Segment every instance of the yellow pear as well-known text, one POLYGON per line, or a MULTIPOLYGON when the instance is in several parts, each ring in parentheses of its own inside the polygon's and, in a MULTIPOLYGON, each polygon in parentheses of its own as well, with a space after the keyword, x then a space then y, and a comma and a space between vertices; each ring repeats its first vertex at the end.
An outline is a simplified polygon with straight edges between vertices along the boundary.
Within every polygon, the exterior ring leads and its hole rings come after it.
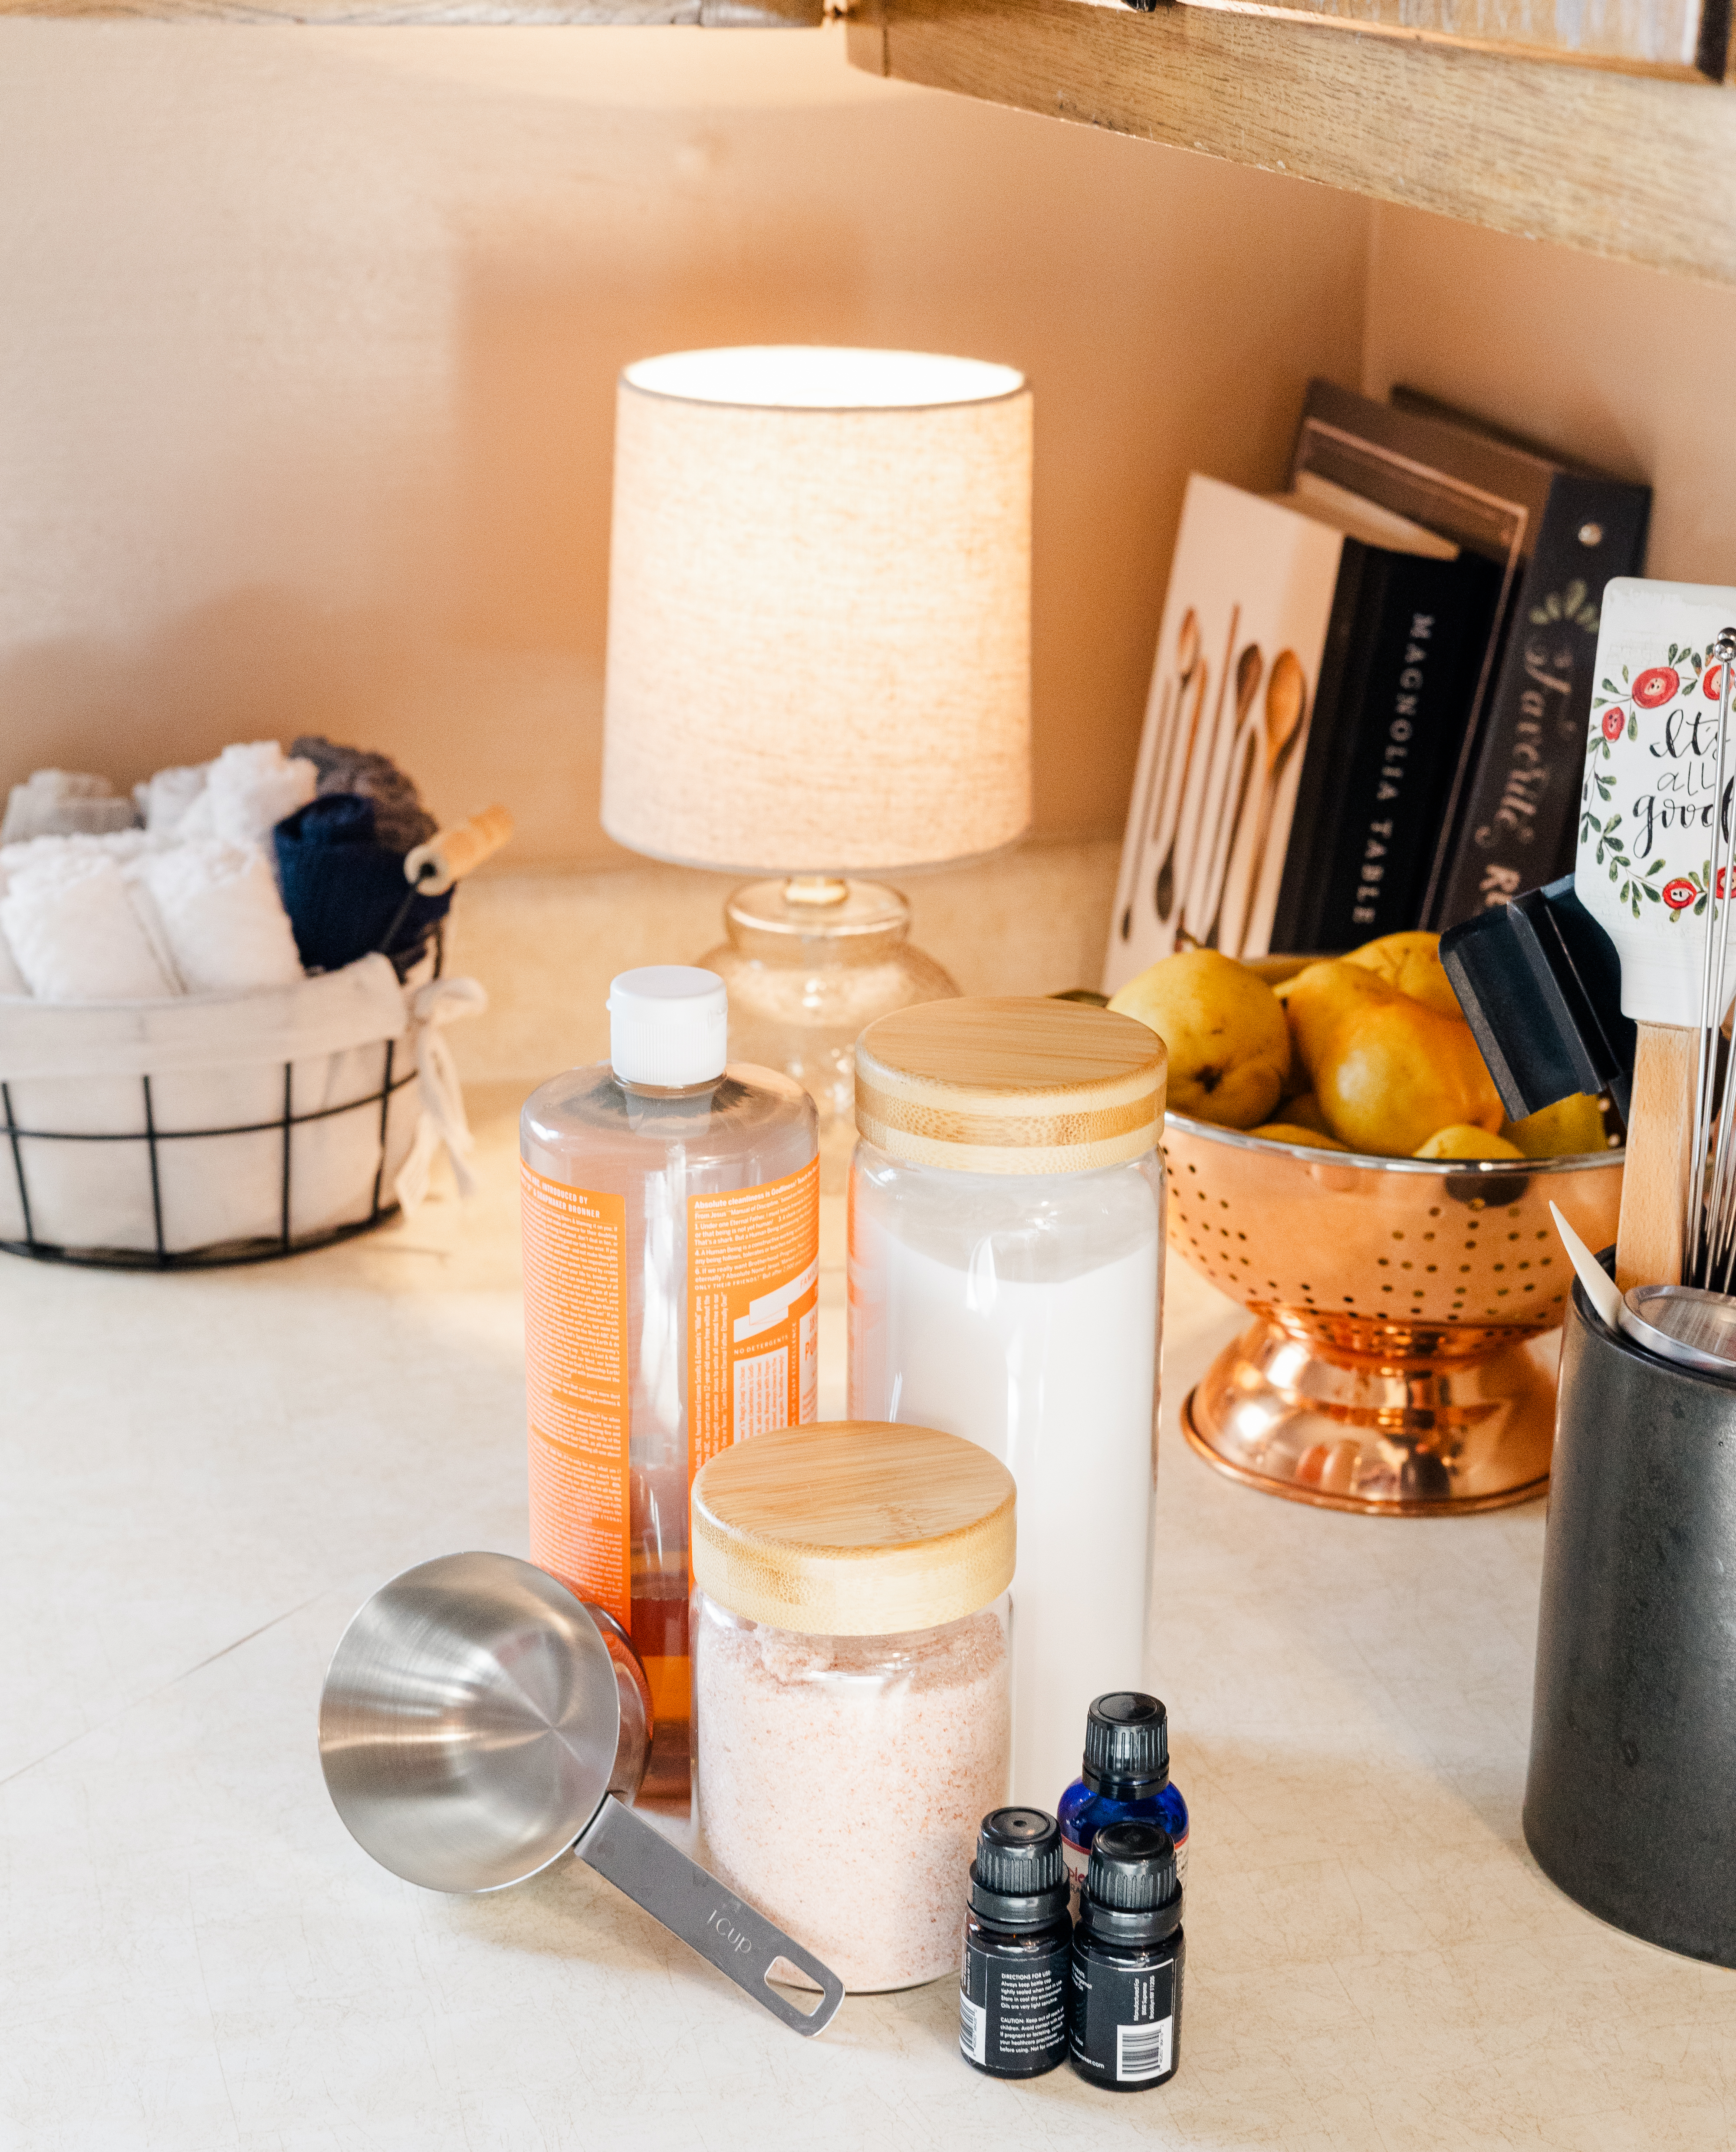
POLYGON ((1329 1135, 1330 1132, 1317 1098, 1308 1090, 1283 1099, 1274 1117, 1278 1122, 1329 1135))
POLYGON ((1249 1132, 1254 1135, 1276 1142, 1344 1152, 1349 1148, 1330 1134, 1311 1125, 1298 1125, 1281 1121, 1259 1125, 1249 1132))
POLYGON ((1536 1159, 1601 1152, 1607 1147, 1601 1114, 1595 1097, 1582 1094, 1571 1095, 1519 1121, 1505 1124, 1500 1133, 1525 1156, 1536 1159))
POLYGON ((1343 961, 1368 969, 1439 1014, 1457 1019, 1463 1014, 1439 957, 1439 934, 1415 930, 1384 936, 1350 952, 1343 961))
POLYGON ((1136 1018, 1160 1034, 1168 1050, 1168 1105, 1178 1113, 1223 1125, 1246 1129, 1266 1119, 1278 1099, 1291 1050, 1283 1009, 1268 987, 1253 972, 1214 951, 1197 950, 1173 955, 1149 967, 1110 998, 1109 1008, 1136 1018))
POLYGON ((1316 962, 1284 983, 1279 990, 1299 1058, 1318 1091, 1319 1067, 1337 1033, 1348 1019, 1368 1008, 1406 998, 1373 972, 1342 960, 1316 962))
POLYGON ((1354 1150, 1398 1156, 1413 1155, 1437 1130, 1469 1124, 1494 1134, 1505 1119, 1501 1104, 1467 1023, 1440 1015, 1409 996, 1387 990, 1388 997, 1353 1011, 1333 1028, 1315 1069, 1317 1095, 1332 1131, 1354 1150))
POLYGON ((1461 1124, 1442 1127, 1413 1154, 1419 1159, 1446 1160, 1514 1159, 1525 1155, 1514 1144, 1478 1126, 1461 1124))

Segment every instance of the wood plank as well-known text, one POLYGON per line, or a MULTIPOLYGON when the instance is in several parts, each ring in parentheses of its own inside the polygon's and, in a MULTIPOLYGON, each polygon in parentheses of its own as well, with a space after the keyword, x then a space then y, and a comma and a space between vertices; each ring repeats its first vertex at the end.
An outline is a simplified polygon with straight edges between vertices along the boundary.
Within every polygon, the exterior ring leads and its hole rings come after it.
POLYGON ((1715 282, 1736 283, 1736 94, 1710 84, 1667 81, 1182 5, 1147 13, 1079 0, 865 0, 871 13, 849 42, 850 62, 916 83, 1170 145, 1513 232, 1715 282))
POLYGON ((0 16, 77 19, 124 18, 353 27, 429 26, 693 26, 722 28, 815 28, 825 20, 825 0, 0 0, 0 16))
MULTIPOLYGON (((1731 0, 1598 0, 1591 6, 1562 5, 1561 0, 1183 0, 1183 3, 1452 44, 1464 49, 1569 61, 1681 79, 1724 79, 1731 52, 1731 0)), ((1119 8, 1129 0, 1089 0, 1089 4, 1119 8)))

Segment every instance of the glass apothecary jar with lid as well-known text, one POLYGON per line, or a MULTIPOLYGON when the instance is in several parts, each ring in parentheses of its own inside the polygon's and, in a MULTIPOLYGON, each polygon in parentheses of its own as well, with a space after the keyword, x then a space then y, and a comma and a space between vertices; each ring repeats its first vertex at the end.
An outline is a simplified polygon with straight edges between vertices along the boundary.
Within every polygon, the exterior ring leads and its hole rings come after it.
POLYGON ((1019 1489, 1019 1555, 1013 1588, 1013 1800, 1051 1811, 1074 1774, 1092 1697, 1142 1684, 1154 1488, 1165 1198, 1160 1155, 1167 1062, 1162 1040, 1134 1018, 1073 1002, 1031 998, 964 999, 912 1007, 870 1025, 856 1046, 856 1146, 849 1192, 850 1409, 853 1416, 937 1427, 977 1442, 1010 1467, 1019 1489))
POLYGON ((978 1446, 942 1432, 908 1426, 825 1424, 759 1436, 713 1457, 696 1476, 692 1499, 693 1693, 698 1810, 713 1872, 830 1965, 852 1992, 896 1989, 957 1973, 967 1875, 982 1816, 1005 1800, 1010 1728, 1008 1588, 1015 1561, 1015 1487, 1010 1473, 978 1446))

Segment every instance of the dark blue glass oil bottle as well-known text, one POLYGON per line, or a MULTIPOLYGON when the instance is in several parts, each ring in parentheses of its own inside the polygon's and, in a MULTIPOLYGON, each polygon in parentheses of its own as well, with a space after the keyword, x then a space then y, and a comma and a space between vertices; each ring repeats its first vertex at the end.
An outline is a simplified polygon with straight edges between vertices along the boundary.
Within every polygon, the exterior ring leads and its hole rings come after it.
POLYGON ((1082 1774, 1063 1793, 1058 1810, 1075 1917, 1094 1838, 1109 1824, 1134 1821, 1155 1824, 1167 1832, 1175 1849, 1178 1880, 1185 1884, 1190 1821, 1186 1803, 1170 1778, 1166 1708, 1160 1699, 1136 1692, 1115 1692, 1097 1698, 1089 1708, 1082 1774))

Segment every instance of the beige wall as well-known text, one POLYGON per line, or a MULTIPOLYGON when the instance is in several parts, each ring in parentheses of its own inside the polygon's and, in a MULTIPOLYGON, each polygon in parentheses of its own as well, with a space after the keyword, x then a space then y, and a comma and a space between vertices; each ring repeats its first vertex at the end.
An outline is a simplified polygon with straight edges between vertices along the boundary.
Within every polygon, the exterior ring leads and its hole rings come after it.
POLYGON ((1653 572, 1736 580, 1736 297, 1113 136, 880 82, 849 72, 830 34, 510 30, 298 31, 0 23, 0 784, 48 762, 133 776, 240 738, 325 728, 398 754, 446 815, 505 796, 524 832, 508 864, 582 866, 612 857, 596 815, 613 376, 632 355, 700 342, 771 338, 911 343, 1010 359, 1032 374, 1038 410, 1035 679, 1039 832, 1063 839, 1118 835, 1175 519, 1190 467, 1260 485, 1278 478, 1306 374, 1418 383, 1657 485, 1653 572))
POLYGON ((1647 573, 1665 579, 1736 583, 1736 288, 1701 285, 1406 211, 1382 207, 1373 213, 1363 385, 1376 395, 1400 381, 1424 388, 1655 489, 1647 573))
POLYGON ((596 820, 613 378, 632 356, 704 342, 777 338, 905 343, 1008 359, 1029 371, 1038 392, 1035 693, 1039 830, 1052 836, 1119 835, 1175 515, 1190 467, 1258 484, 1277 480, 1308 372, 1357 378, 1368 208, 1323 190, 852 74, 830 34, 668 31, 301 30, 0 23, 0 783, 50 762, 129 779, 241 738, 325 728, 398 754, 448 816, 504 796, 520 818, 518 865, 588 864, 612 855, 596 820))

